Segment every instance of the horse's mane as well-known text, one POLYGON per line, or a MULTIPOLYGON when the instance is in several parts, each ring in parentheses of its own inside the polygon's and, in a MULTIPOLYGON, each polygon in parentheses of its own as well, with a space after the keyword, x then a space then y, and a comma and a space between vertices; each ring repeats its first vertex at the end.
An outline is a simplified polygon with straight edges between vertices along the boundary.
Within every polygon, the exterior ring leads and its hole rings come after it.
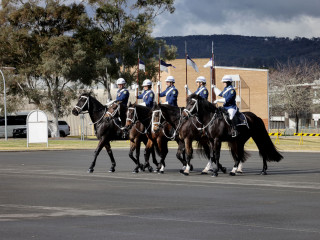
POLYGON ((188 102, 192 99, 194 99, 198 100, 199 109, 200 108, 204 110, 207 111, 209 110, 211 112, 216 112, 217 108, 216 106, 200 96, 194 93, 192 94, 187 98, 187 102, 188 102))
POLYGON ((140 118, 143 117, 147 117, 151 116, 152 112, 151 109, 145 106, 144 106, 137 104, 133 104, 132 107, 135 107, 137 111, 137 113, 140 118))
POLYGON ((84 96, 90 98, 92 100, 94 100, 92 101, 98 105, 97 107, 100 108, 105 107, 102 103, 98 101, 95 97, 91 95, 91 92, 85 92, 83 93, 79 96, 84 96))

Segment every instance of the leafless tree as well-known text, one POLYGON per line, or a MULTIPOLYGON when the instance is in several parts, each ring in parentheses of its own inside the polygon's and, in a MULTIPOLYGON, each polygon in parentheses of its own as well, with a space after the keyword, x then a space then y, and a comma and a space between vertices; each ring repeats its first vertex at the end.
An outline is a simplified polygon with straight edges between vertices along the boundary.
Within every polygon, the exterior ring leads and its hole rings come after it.
POLYGON ((276 67, 270 74, 270 85, 271 91, 270 98, 271 108, 271 112, 287 111, 290 115, 294 116, 296 124, 296 132, 300 131, 299 130, 298 123, 299 119, 302 115, 306 115, 311 113, 312 103, 313 98, 311 89, 310 84, 320 77, 320 65, 317 63, 311 63, 306 61, 302 61, 298 63, 288 60, 288 63, 278 63, 276 67))

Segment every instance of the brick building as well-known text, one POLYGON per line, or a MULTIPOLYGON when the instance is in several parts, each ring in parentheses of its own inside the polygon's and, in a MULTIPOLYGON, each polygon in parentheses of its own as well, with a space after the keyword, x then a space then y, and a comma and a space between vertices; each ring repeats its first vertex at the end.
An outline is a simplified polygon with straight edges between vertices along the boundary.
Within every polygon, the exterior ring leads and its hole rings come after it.
MULTIPOLYGON (((268 129, 269 116, 268 109, 268 70, 264 69, 259 69, 231 67, 225 67, 215 66, 216 85, 220 90, 224 89, 221 80, 224 75, 232 75, 237 94, 237 104, 241 112, 242 111, 251 111, 261 118, 264 122, 267 129, 268 129)), ((176 59, 176 60, 169 62, 177 68, 170 67, 168 73, 164 72, 161 73, 162 90, 166 89, 165 81, 166 77, 170 75, 174 76, 175 80, 175 85, 179 92, 178 101, 178 106, 182 107, 186 105, 186 95, 184 86, 186 82, 186 64, 185 59, 176 59)), ((210 68, 205 68, 203 67, 210 59, 193 59, 199 68, 199 72, 197 72, 190 66, 188 66, 188 87, 193 93, 197 88, 195 81, 198 76, 205 76, 207 80, 207 89, 210 90, 210 78, 211 72, 210 68)), ((212 99, 210 92, 208 100, 212 99)), ((165 97, 160 100, 165 103, 165 97)))

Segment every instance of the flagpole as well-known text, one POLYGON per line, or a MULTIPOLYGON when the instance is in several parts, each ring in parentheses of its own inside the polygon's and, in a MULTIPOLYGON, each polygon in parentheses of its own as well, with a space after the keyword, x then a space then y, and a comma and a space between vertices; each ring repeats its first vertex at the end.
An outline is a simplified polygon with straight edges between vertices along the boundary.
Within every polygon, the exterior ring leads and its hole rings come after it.
POLYGON ((136 105, 138 102, 138 93, 139 79, 139 66, 140 62, 139 55, 139 46, 138 49, 138 60, 137 75, 137 79, 136 94, 136 105))
MULTIPOLYGON (((161 75, 161 68, 160 70, 161 66, 160 68, 161 62, 161 46, 159 46, 159 82, 160 84, 161 77, 160 73, 161 75)), ((160 86, 157 86, 158 90, 158 105, 160 102, 160 86)))
MULTIPOLYGON (((186 86, 187 84, 187 43, 185 40, 185 52, 186 66, 186 86)), ((186 100, 188 96, 188 92, 186 88, 186 100)))
MULTIPOLYGON (((213 84, 214 86, 216 83, 215 75, 214 56, 214 52, 213 48, 214 44, 212 40, 212 74, 211 85, 213 84)), ((214 89, 211 87, 211 94, 212 98, 211 96, 212 101, 210 102, 214 103, 212 102, 216 100, 216 96, 214 92, 214 89)))

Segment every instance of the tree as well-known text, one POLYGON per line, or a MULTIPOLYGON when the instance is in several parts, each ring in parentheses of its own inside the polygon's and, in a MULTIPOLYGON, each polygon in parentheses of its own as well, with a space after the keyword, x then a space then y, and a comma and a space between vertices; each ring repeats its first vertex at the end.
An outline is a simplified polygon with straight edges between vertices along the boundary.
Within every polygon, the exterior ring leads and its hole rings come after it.
POLYGON ((137 55, 139 51, 141 57, 146 64, 147 72, 139 72, 140 80, 147 78, 155 80, 158 72, 158 60, 154 59, 157 56, 160 45, 163 50, 163 59, 174 59, 176 56, 176 47, 167 45, 163 40, 155 40, 151 35, 155 17, 166 11, 174 13, 173 0, 152 0, 144 1, 138 0, 129 5, 130 1, 124 0, 113 0, 109 1, 91 0, 88 2, 96 9, 95 22, 96 30, 102 32, 99 34, 100 42, 99 47, 101 51, 97 61, 96 68, 98 77, 96 80, 104 85, 107 90, 109 99, 111 99, 109 87, 111 80, 120 77, 124 77, 129 85, 136 80, 137 69, 137 55))
POLYGON ((25 3, 14 5, 14 1, 6 1, 1 11, 1 38, 4 42, 1 44, 0 51, 1 55, 0 60, 1 65, 9 64, 17 69, 18 75, 15 79, 13 85, 19 85, 20 93, 28 97, 30 101, 39 107, 53 113, 54 119, 54 127, 52 136, 59 136, 58 125, 58 118, 63 116, 68 113, 71 100, 75 98, 76 89, 83 83, 89 83, 94 77, 90 67, 92 65, 87 53, 84 49, 80 40, 74 37, 79 29, 89 27, 90 23, 89 19, 82 4, 73 4, 69 6, 60 3, 60 1, 47 0, 44 4, 39 5, 39 1, 26 1, 25 3))
POLYGON ((302 115, 306 115, 311 113, 312 104, 313 96, 311 93, 311 89, 309 84, 320 77, 320 67, 318 63, 312 63, 305 61, 301 61, 297 63, 289 60, 286 64, 278 63, 276 69, 270 73, 270 83, 273 93, 270 97, 270 100, 272 108, 272 112, 278 111, 276 112, 286 111, 293 116, 294 116, 296 124, 296 132, 299 132, 299 119, 302 115))

